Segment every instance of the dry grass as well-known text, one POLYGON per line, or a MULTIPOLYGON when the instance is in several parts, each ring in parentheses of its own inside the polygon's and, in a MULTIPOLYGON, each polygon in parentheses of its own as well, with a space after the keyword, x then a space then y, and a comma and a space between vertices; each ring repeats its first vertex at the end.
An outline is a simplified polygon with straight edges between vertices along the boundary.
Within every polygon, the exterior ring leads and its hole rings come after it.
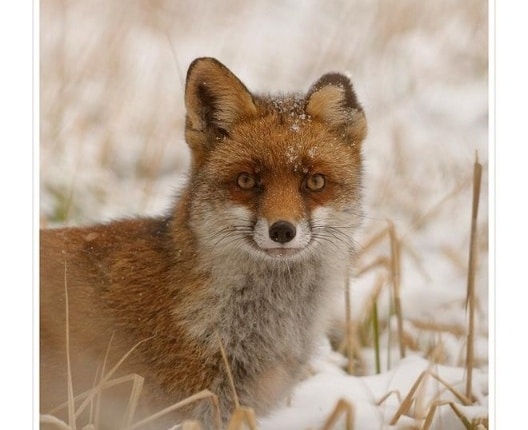
POLYGON ((475 304, 476 300, 475 289, 475 279, 477 251, 477 220, 480 197, 480 192, 482 172, 482 165, 478 162, 478 158, 476 154, 475 158, 474 169, 473 196, 472 201, 471 226, 471 231, 469 253, 467 291, 468 332, 467 339, 466 366, 467 375, 466 392, 466 396, 471 398, 472 394, 472 378, 474 363, 474 348, 475 326, 475 304))
POLYGON ((390 275, 392 286, 392 290, 394 305, 394 311, 397 321, 400 357, 400 358, 404 358, 406 354, 405 342, 404 341, 403 318, 403 314, 401 302, 401 285, 400 274, 401 270, 400 249, 400 243, 396 235, 394 224, 392 221, 388 221, 388 231, 390 242, 390 275))
POLYGON ((336 405, 334 409, 325 422, 321 430, 331 430, 335 428, 338 421, 341 415, 345 415, 345 423, 344 430, 354 430, 354 408, 352 404, 348 401, 344 399, 340 399, 336 405))

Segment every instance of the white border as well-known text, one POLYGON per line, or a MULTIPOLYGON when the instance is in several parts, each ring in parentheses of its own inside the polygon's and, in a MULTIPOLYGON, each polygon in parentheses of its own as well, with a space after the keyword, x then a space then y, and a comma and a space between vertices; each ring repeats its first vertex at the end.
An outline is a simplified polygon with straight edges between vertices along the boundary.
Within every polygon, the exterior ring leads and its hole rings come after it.
POLYGON ((488 92, 489 97, 488 102, 489 109, 488 130, 488 146, 489 162, 488 177, 489 181, 488 192, 488 216, 489 224, 488 231, 489 245, 488 249, 489 253, 488 262, 488 324, 489 328, 488 343, 489 403, 488 408, 490 429, 494 429, 495 415, 495 308, 495 234, 495 151, 496 146, 495 131, 495 4, 493 0, 489 0, 488 5, 489 56, 488 59, 489 63, 488 92))
POLYGON ((40 426, 40 421, 39 417, 40 411, 39 402, 40 398, 39 391, 39 370, 40 356, 39 352, 40 338, 39 321, 40 310, 39 253, 40 207, 40 91, 40 0, 33 0, 33 114, 33 203, 34 207, 33 218, 33 228, 34 232, 33 237, 33 265, 34 269, 33 276, 34 281, 33 304, 33 406, 33 428, 37 430, 40 426))
POLYGON ((498 2, 495 6, 495 76, 496 80, 495 103, 495 244, 495 266, 494 279, 495 295, 494 370, 494 398, 489 409, 494 410, 496 429, 518 428, 526 419, 526 401, 523 394, 527 385, 526 350, 528 303, 528 278, 526 269, 528 265, 528 206, 526 202, 528 179, 528 114, 525 104, 528 97, 528 64, 526 57, 527 23, 528 5, 523 2, 498 2))
POLYGON ((3 407, 2 428, 31 428, 33 423, 33 369, 33 307, 32 294, 33 208, 32 191, 34 170, 32 163, 33 135, 34 129, 32 121, 32 71, 33 11, 31 1, 15 2, 3 2, 0 8, 0 50, 2 57, 0 80, 0 177, 2 206, 0 212, 1 243, 0 265, 2 276, 0 307, 0 325, 2 382, 0 392, 0 403, 3 407))

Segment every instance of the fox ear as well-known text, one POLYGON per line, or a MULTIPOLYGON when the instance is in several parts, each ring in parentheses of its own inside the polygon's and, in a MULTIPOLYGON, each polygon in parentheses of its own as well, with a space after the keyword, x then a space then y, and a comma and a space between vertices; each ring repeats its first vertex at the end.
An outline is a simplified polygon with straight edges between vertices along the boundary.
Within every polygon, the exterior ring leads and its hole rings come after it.
POLYGON ((224 135, 228 134, 231 127, 235 122, 256 114, 256 107, 253 101, 251 94, 238 78, 220 62, 213 58, 198 58, 191 63, 187 73, 185 93, 185 103, 187 111, 187 128, 196 132, 212 131, 217 134, 224 135))
POLYGON ((322 76, 311 88, 306 98, 306 112, 314 118, 316 118, 329 125, 330 127, 345 133, 352 143, 359 144, 366 137, 367 129, 367 124, 363 109, 358 101, 352 85, 349 79, 342 74, 334 73, 330 73, 322 76))

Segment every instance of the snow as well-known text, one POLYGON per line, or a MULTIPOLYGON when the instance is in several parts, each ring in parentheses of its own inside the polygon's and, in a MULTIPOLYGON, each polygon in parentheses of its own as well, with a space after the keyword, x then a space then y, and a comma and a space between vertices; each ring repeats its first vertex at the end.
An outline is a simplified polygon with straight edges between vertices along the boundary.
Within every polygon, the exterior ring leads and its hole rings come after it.
MULTIPOLYGON (((314 375, 298 385, 288 405, 278 410, 271 416, 260 421, 260 428, 264 430, 269 429, 321 428, 339 400, 344 399, 353 404, 357 429, 374 430, 392 428, 387 424, 396 413, 403 399, 423 372, 428 371, 463 392, 464 371, 460 368, 448 367, 439 365, 431 366, 430 362, 417 356, 411 356, 401 360, 390 370, 379 375, 360 377, 351 376, 338 368, 337 363, 332 364, 334 354, 329 347, 321 348, 320 355, 312 361, 314 375)), ((441 401, 457 401, 455 396, 446 390, 443 385, 431 376, 426 376, 419 390, 418 399, 414 407, 415 413, 424 418, 429 404, 437 400, 438 392, 443 391, 441 401)), ((469 419, 487 417, 487 408, 482 406, 459 406, 469 419)), ((476 373, 475 378, 476 394, 487 386, 486 374, 476 373)), ((451 418, 446 424, 445 420, 440 428, 464 428, 461 422, 451 418)), ((403 419, 395 429, 414 421, 409 419, 403 419)))
MULTIPOLYGON (((370 0, 323 2, 315 0, 278 2, 229 0, 225 2, 145 2, 131 7, 128 2, 83 1, 62 3, 41 1, 41 129, 40 133, 41 217, 43 226, 83 224, 137 214, 159 214, 168 209, 184 180, 190 157, 183 138, 184 117, 183 88, 187 65, 198 56, 214 56, 228 66, 252 90, 262 92, 306 91, 324 72, 335 71, 349 75, 367 116, 369 132, 365 145, 365 216, 362 233, 356 239, 360 249, 350 285, 352 319, 361 327, 367 321, 376 287, 383 285, 376 297, 380 322, 381 374, 375 375, 372 337, 361 345, 363 375, 348 375, 343 369, 347 359, 331 349, 326 338, 311 363, 309 375, 296 387, 290 402, 259 421, 260 429, 320 429, 341 397, 353 404, 356 429, 418 428, 435 401, 453 401, 468 420, 488 417, 488 100, 487 3, 477 0, 463 2, 452 0, 374 2, 370 0), (411 410, 389 425, 401 402, 394 393, 379 405, 378 401, 394 390, 403 399, 422 371, 428 369, 465 393, 466 295, 473 166, 476 152, 484 168, 478 223, 476 288, 477 300, 473 405, 465 406, 431 376, 427 377, 411 410), (387 220, 391 221, 401 242, 401 298, 405 332, 412 342, 406 358, 400 359, 397 344, 397 323, 391 312, 390 270, 385 262, 391 257, 387 220), (380 240, 368 245, 380 233, 380 240)), ((438 406, 432 429, 464 428, 449 405, 438 406)), ((336 303, 335 319, 342 323, 345 318, 343 303, 336 303)))

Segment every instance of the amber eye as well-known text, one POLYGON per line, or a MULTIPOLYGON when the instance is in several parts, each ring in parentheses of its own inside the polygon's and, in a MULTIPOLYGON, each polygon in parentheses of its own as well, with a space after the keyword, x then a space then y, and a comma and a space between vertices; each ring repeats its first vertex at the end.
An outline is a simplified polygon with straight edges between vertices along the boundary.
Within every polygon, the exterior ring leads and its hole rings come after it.
POLYGON ((251 175, 247 173, 241 173, 240 175, 239 173, 237 180, 237 184, 241 189, 248 190, 252 189, 256 186, 256 182, 255 178, 251 175))
POLYGON ((322 190, 325 186, 326 182, 325 176, 321 174, 315 174, 308 176, 306 180, 306 186, 309 190, 314 191, 318 191, 322 190))

